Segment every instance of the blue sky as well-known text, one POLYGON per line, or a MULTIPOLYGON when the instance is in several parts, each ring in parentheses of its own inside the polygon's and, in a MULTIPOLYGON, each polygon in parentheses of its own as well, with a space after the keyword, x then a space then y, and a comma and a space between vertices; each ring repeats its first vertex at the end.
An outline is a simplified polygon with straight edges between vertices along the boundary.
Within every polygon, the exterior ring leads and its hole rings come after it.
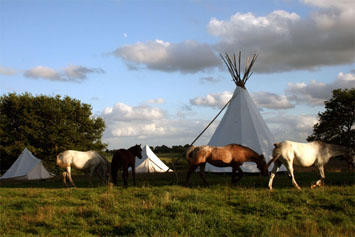
MULTIPOLYGON (((354 61, 355 49, 354 2, 347 0, 333 1, 329 0, 211 1, 196 0, 164 1, 50 1, 0 0, 0 93, 4 95, 10 92, 69 96, 91 105, 94 116, 104 117, 107 127, 102 140, 111 148, 126 147, 139 143, 153 145, 176 145, 190 143, 216 114, 232 94, 235 86, 218 55, 219 52, 237 53, 241 50, 245 59, 253 53, 258 53, 253 75, 246 86, 277 140, 289 139, 303 142, 312 132, 312 128, 317 119, 317 113, 324 110, 323 102, 330 98, 332 89, 355 87, 355 76, 354 61)), ((207 143, 218 121, 200 139, 197 144, 207 143)))

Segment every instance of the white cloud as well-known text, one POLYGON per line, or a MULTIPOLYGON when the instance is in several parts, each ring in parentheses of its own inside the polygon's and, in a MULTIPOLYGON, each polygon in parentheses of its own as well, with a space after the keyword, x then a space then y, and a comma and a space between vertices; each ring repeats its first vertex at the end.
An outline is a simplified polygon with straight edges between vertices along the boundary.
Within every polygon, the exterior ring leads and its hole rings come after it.
POLYGON ((179 71, 183 73, 192 73, 215 67, 220 65, 220 61, 211 47, 207 44, 187 40, 181 43, 175 43, 165 42, 161 40, 154 40, 156 41, 139 42, 135 44, 122 46, 115 50, 114 54, 119 57, 125 60, 130 69, 137 69, 142 65, 149 69, 165 71, 169 72, 174 71, 179 71))
POLYGON ((167 42, 160 40, 141 42, 117 48, 114 53, 117 57, 122 58, 130 69, 135 70, 142 68, 172 72, 193 73, 211 68, 221 67, 221 61, 216 55, 220 52, 237 53, 241 49, 246 56, 256 52, 259 56, 254 68, 254 72, 268 73, 298 70, 313 70, 323 66, 349 64, 354 62, 354 30, 355 26, 354 17, 354 0, 303 0, 303 4, 314 7, 309 16, 303 17, 294 12, 289 12, 282 10, 276 10, 267 15, 257 16, 251 12, 247 13, 237 12, 228 19, 211 18, 207 25, 208 32, 217 37, 217 44, 207 44, 188 40, 177 43, 167 42))
POLYGON ((324 105, 324 100, 329 100, 332 96, 332 90, 337 89, 355 88, 355 73, 346 73, 340 72, 337 77, 337 79, 333 82, 328 84, 316 81, 316 80, 311 81, 308 85, 304 83, 289 83, 287 88, 285 92, 289 99, 299 104, 305 104, 313 106, 320 106, 324 105))
POLYGON ((16 74, 16 70, 12 68, 0 66, 0 74, 5 75, 14 75, 16 74))
POLYGON ((41 78, 49 80, 64 80, 60 74, 55 70, 51 68, 43 66, 37 66, 35 67, 30 69, 25 72, 24 76, 27 77, 34 78, 36 79, 41 78))
POLYGON ((278 116, 271 118, 265 120, 275 137, 276 141, 289 140, 299 142, 306 142, 307 137, 313 133, 313 128, 314 124, 318 121, 316 115, 291 115, 279 114, 278 116))
MULTIPOLYGON (((179 119, 170 119, 165 112, 158 108, 145 105, 141 106, 130 106, 123 103, 117 103, 115 106, 106 108, 101 116, 105 121, 106 125, 106 129, 103 136, 103 141, 109 143, 110 148, 129 147, 135 144, 164 145, 172 145, 190 143, 199 134, 207 123, 206 121, 179 119)), ((206 143, 206 137, 209 137, 212 130, 210 130, 198 141, 206 143)))
POLYGON ((190 104, 198 106, 212 107, 215 108, 221 108, 229 101, 232 96, 232 92, 225 91, 225 92, 213 94, 209 94, 205 97, 198 97, 191 99, 190 100, 190 104))
POLYGON ((92 73, 103 73, 105 72, 101 69, 97 68, 88 68, 83 66, 69 65, 61 71, 53 69, 49 67, 43 66, 37 66, 33 68, 29 69, 25 71, 24 76, 30 78, 39 79, 41 78, 46 80, 55 81, 80 81, 86 79, 87 79, 87 74, 92 73))
POLYGON ((113 106, 114 107, 109 107, 105 108, 104 113, 105 118, 108 118, 113 120, 122 121, 130 121, 134 120, 143 121, 156 119, 160 119, 164 117, 164 113, 161 109, 152 107, 147 105, 143 105, 134 107, 127 105, 123 103, 118 103, 113 106))
MULTIPOLYGON (((283 95, 278 95, 273 93, 263 92, 258 92, 250 94, 257 107, 261 108, 276 109, 276 110, 281 109, 287 109, 294 108, 294 105, 290 103, 287 97, 283 95)), ((226 92, 219 93, 213 94, 209 94, 205 97, 197 97, 189 100, 191 105, 208 107, 217 108, 221 109, 229 100, 232 96, 232 92, 226 92)))
POLYGON ((284 95, 278 95, 273 93, 265 92, 255 92, 257 93, 252 93, 251 96, 256 104, 258 108, 265 108, 278 110, 279 109, 290 109, 296 107, 292 104, 291 104, 287 97, 284 95))
POLYGON ((158 98, 154 99, 151 99, 147 101, 147 103, 152 104, 162 104, 166 101, 162 98, 158 98))
POLYGON ((316 69, 322 66, 346 64, 354 62, 354 26, 352 4, 350 1, 342 1, 333 4, 329 1, 304 1, 318 7, 322 6, 323 8, 312 12, 311 17, 307 18, 302 18, 295 13, 291 13, 281 10, 275 11, 266 16, 256 16, 252 13, 237 13, 229 18, 227 21, 214 18, 211 19, 208 25, 209 32, 220 39, 215 48, 220 52, 234 52, 241 50, 248 54, 257 53, 259 57, 253 71, 260 72, 275 72, 288 71, 302 69, 316 69), (320 4, 325 2, 328 4, 320 4))

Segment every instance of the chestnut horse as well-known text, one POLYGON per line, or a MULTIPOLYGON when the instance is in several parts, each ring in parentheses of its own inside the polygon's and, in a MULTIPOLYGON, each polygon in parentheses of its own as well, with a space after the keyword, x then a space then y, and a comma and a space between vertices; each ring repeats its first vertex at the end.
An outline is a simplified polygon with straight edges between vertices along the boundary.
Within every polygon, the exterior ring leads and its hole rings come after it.
POLYGON ((120 168, 124 169, 123 170, 122 176, 123 176, 124 185, 127 186, 128 184, 127 180, 128 178, 128 170, 130 166, 132 170, 133 181, 134 185, 136 184, 135 177, 135 161, 137 156, 140 160, 142 157, 142 150, 140 146, 141 145, 136 145, 132 147, 126 150, 127 149, 120 149, 114 152, 111 164, 111 177, 113 184, 117 185, 117 173, 120 168))
POLYGON ((190 166, 187 175, 185 184, 189 186, 189 180, 192 173, 196 170, 199 165, 200 169, 200 175, 205 185, 207 185, 207 182, 205 178, 205 168, 206 162, 218 167, 232 167, 232 178, 231 182, 233 184, 240 180, 243 176, 243 172, 240 167, 244 162, 252 162, 256 163, 258 168, 264 176, 268 176, 268 171, 266 162, 264 156, 257 153, 251 149, 247 147, 240 145, 234 144, 230 144, 223 147, 211 146, 192 146, 187 150, 186 154, 186 158, 190 166), (236 179, 236 171, 238 171, 238 176, 236 179))

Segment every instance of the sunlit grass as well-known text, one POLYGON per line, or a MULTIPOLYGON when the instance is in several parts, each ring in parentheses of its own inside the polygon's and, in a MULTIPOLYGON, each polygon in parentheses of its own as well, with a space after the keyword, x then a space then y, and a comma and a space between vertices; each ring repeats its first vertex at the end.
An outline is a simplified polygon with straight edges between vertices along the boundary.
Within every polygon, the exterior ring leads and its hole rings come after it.
MULTIPOLYGON (((274 191, 270 192, 267 188, 267 178, 255 175, 246 175, 238 186, 230 186, 230 175, 216 174, 207 174, 207 178, 210 183, 208 187, 202 186, 198 174, 194 174, 192 178, 193 188, 172 184, 176 181, 173 174, 163 174, 137 175, 137 186, 125 188, 121 185, 117 187, 109 186, 102 186, 97 182, 91 187, 86 176, 73 176, 79 188, 64 188, 59 178, 47 181, 2 183, 0 187, 0 228, 3 236, 44 235, 48 236, 67 235, 80 236, 101 235, 134 235, 143 236, 165 235, 182 236, 190 235, 205 236, 217 235, 228 236, 355 236, 355 225, 353 219, 355 215, 355 196, 354 175, 349 173, 327 173, 326 186, 318 189, 310 189, 310 183, 318 177, 314 173, 297 173, 296 177, 303 190, 299 191, 294 188, 286 175, 279 174, 275 180, 274 191)), ((179 183, 183 182, 184 174, 179 174, 179 183)))

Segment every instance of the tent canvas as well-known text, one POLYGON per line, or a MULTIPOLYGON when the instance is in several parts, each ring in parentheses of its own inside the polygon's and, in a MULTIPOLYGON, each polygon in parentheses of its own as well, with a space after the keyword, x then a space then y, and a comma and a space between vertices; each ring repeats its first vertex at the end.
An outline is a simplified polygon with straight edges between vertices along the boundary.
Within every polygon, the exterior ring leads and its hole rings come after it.
MULTIPOLYGON (((224 146, 230 144, 239 144, 250 148, 256 152, 264 155, 267 162, 270 158, 275 140, 271 132, 263 119, 256 106, 244 85, 251 75, 251 69, 256 59, 256 54, 253 56, 251 61, 248 60, 245 69, 244 75, 240 75, 240 69, 241 53, 239 53, 239 62, 234 55, 231 57, 227 54, 221 56, 227 67, 231 75, 233 80, 237 86, 229 103, 226 111, 222 119, 217 127, 208 144, 211 146, 224 146)), ((232 167, 221 168, 213 166, 207 163, 205 170, 211 172, 232 172, 232 167)), ((259 172, 259 171, 254 163, 246 162, 241 167, 244 172, 259 172)))
POLYGON ((37 158, 26 148, 25 148, 21 154, 13 164, 0 178, 1 179, 10 179, 29 180, 44 179, 51 178, 52 176, 46 169, 43 165, 41 160, 37 158))
POLYGON ((136 167, 135 169, 136 173, 144 173, 163 172, 172 171, 169 167, 164 164, 154 153, 150 148, 148 145, 145 145, 142 151, 142 159, 140 159, 136 157, 136 167))
MULTIPOLYGON (((246 146, 258 153, 263 154, 267 161, 271 155, 273 147, 273 144, 275 140, 273 136, 254 103, 247 90, 238 86, 235 90, 233 97, 223 117, 207 145, 216 146, 223 146, 234 143, 246 146)), ((206 167, 206 171, 215 172, 230 172, 232 171, 231 167, 220 168, 207 164, 206 167)), ((259 172, 254 163, 247 162, 241 167, 244 172, 259 172)))

